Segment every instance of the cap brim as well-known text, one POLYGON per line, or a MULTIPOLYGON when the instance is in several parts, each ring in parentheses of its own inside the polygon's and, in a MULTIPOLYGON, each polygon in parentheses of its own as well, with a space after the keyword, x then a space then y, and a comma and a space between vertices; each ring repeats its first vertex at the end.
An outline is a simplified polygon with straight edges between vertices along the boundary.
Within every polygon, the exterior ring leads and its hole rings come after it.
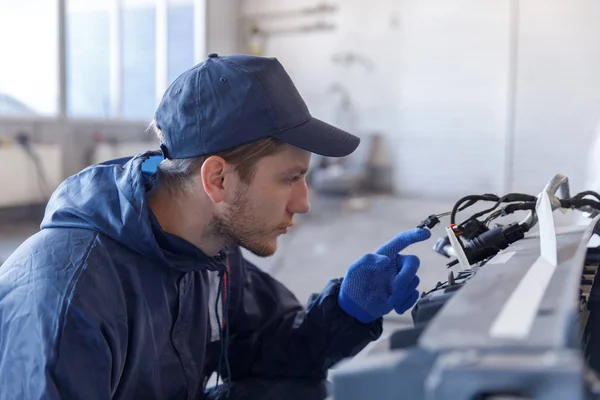
POLYGON ((315 118, 311 118, 306 122, 300 125, 276 135, 274 137, 282 141, 310 152, 329 157, 341 157, 349 155, 359 146, 360 138, 315 118))

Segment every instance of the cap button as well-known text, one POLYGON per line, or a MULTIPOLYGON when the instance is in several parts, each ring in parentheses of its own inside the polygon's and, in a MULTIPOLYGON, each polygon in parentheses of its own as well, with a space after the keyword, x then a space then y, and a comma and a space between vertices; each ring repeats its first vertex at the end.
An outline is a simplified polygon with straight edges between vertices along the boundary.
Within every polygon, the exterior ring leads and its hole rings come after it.
POLYGON ((216 53, 212 53, 208 54, 208 57, 211 58, 217 58, 218 56, 218 54, 216 53))

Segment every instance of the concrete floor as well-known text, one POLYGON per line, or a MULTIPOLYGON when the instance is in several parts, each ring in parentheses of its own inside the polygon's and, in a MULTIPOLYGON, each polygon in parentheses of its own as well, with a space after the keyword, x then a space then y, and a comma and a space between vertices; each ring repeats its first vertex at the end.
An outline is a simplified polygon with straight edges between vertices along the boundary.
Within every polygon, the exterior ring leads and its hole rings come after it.
MULTIPOLYGON (((301 302, 306 302, 311 293, 319 292, 331 278, 343 277, 349 265, 365 253, 372 251, 400 232, 414 227, 429 214, 448 210, 453 205, 449 202, 438 202, 418 200, 403 200, 388 196, 376 196, 349 202, 342 199, 312 197, 311 213, 297 217, 296 226, 287 234, 280 237, 278 252, 272 257, 262 259, 248 253, 247 257, 258 266, 268 271, 292 290, 301 302)), ((445 259, 431 250, 436 238, 443 234, 441 227, 434 229, 434 237, 427 242, 414 245, 406 251, 421 258, 421 289, 425 290, 446 277, 445 259)), ((38 222, 4 224, 0 230, 0 262, 9 256, 12 251, 24 240, 39 229, 38 222)), ((385 334, 389 334, 395 327, 411 325, 410 312, 402 316, 390 315, 386 320, 385 334)))
MULTIPOLYGON (((319 292, 330 279, 344 276, 348 267, 365 253, 372 252, 400 232, 416 227, 420 221, 430 214, 445 211, 453 205, 442 202, 398 199, 390 196, 375 196, 367 198, 357 199, 354 202, 355 210, 351 209, 352 204, 342 200, 322 198, 313 199, 310 213, 297 218, 297 224, 292 231, 280 238, 278 253, 267 259, 259 259, 251 255, 246 256, 259 266, 268 271, 292 290, 301 302, 307 301, 311 293, 319 292)), ((441 227, 435 227, 433 236, 429 241, 416 244, 405 250, 403 254, 416 254, 421 260, 420 276, 421 280, 420 289, 430 288, 440 280, 445 280, 446 275, 445 258, 431 250, 438 236, 443 234, 441 227)), ((387 325, 413 325, 408 311, 403 315, 391 314, 386 319, 387 325)))
MULTIPOLYGON (((372 251, 399 233, 412 228, 429 215, 450 210, 454 201, 437 201, 417 199, 401 199, 390 196, 373 196, 348 202, 341 199, 318 197, 313 197, 311 203, 311 213, 297 217, 296 226, 280 239, 278 252, 272 257, 262 259, 246 252, 248 259, 269 272, 293 291, 301 302, 306 302, 312 293, 321 291, 329 279, 344 276, 348 266, 364 254, 372 251)), ((433 229, 433 236, 429 241, 416 244, 407 249, 403 254, 415 254, 421 259, 421 265, 419 275, 421 279, 420 290, 429 290, 439 281, 445 281, 447 276, 446 259, 432 250, 435 241, 445 233, 441 224, 433 229)), ((37 223, 22 224, 3 226, 0 230, 0 261, 7 257, 21 242, 38 229, 37 223)), ((383 339, 396 329, 412 326, 410 311, 400 316, 393 313, 385 318, 383 339)))

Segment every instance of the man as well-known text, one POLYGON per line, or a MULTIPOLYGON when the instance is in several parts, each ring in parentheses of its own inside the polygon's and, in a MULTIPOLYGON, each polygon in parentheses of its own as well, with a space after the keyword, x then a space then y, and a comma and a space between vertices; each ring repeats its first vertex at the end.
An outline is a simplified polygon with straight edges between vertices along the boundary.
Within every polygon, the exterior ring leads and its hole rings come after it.
MULTIPOLYGON (((403 314, 416 300, 418 258, 398 254, 406 245, 429 238, 429 230, 407 231, 351 265, 345 278, 333 280, 303 308, 285 287, 242 257, 239 245, 262 257, 275 253, 278 237, 293 225, 293 215, 309 212, 306 177, 311 152, 333 157, 349 155, 359 145, 359 139, 312 117, 286 72, 276 59, 242 56, 221 57, 212 53, 207 60, 179 76, 166 92, 156 112, 154 128, 160 139, 163 159, 155 174, 147 173, 149 160, 158 152, 142 153, 123 164, 116 162, 90 167, 64 181, 51 197, 39 232, 23 243, 0 268, 0 390, 3 398, 34 399, 203 399, 208 377, 215 371, 232 384, 232 397, 237 383, 254 376, 270 380, 292 379, 304 382, 324 379, 329 368, 343 358, 353 356, 382 333, 382 316, 393 310, 403 314)), ((254 393, 247 398, 260 398, 254 393)))

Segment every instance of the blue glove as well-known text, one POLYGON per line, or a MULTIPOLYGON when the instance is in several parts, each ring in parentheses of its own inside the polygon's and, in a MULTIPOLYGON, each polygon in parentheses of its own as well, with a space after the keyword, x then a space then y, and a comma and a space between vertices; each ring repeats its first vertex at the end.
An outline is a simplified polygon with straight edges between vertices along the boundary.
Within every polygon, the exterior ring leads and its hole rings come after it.
POLYGON ((393 310, 400 314, 411 308, 418 299, 419 293, 416 289, 420 281, 416 274, 420 263, 418 258, 413 255, 402 255, 398 253, 410 245, 427 239, 432 235, 428 229, 413 229, 400 234, 378 249, 374 253, 366 254, 349 267, 347 274, 342 282, 338 298, 338 305, 347 313, 363 323, 369 323, 393 310))

